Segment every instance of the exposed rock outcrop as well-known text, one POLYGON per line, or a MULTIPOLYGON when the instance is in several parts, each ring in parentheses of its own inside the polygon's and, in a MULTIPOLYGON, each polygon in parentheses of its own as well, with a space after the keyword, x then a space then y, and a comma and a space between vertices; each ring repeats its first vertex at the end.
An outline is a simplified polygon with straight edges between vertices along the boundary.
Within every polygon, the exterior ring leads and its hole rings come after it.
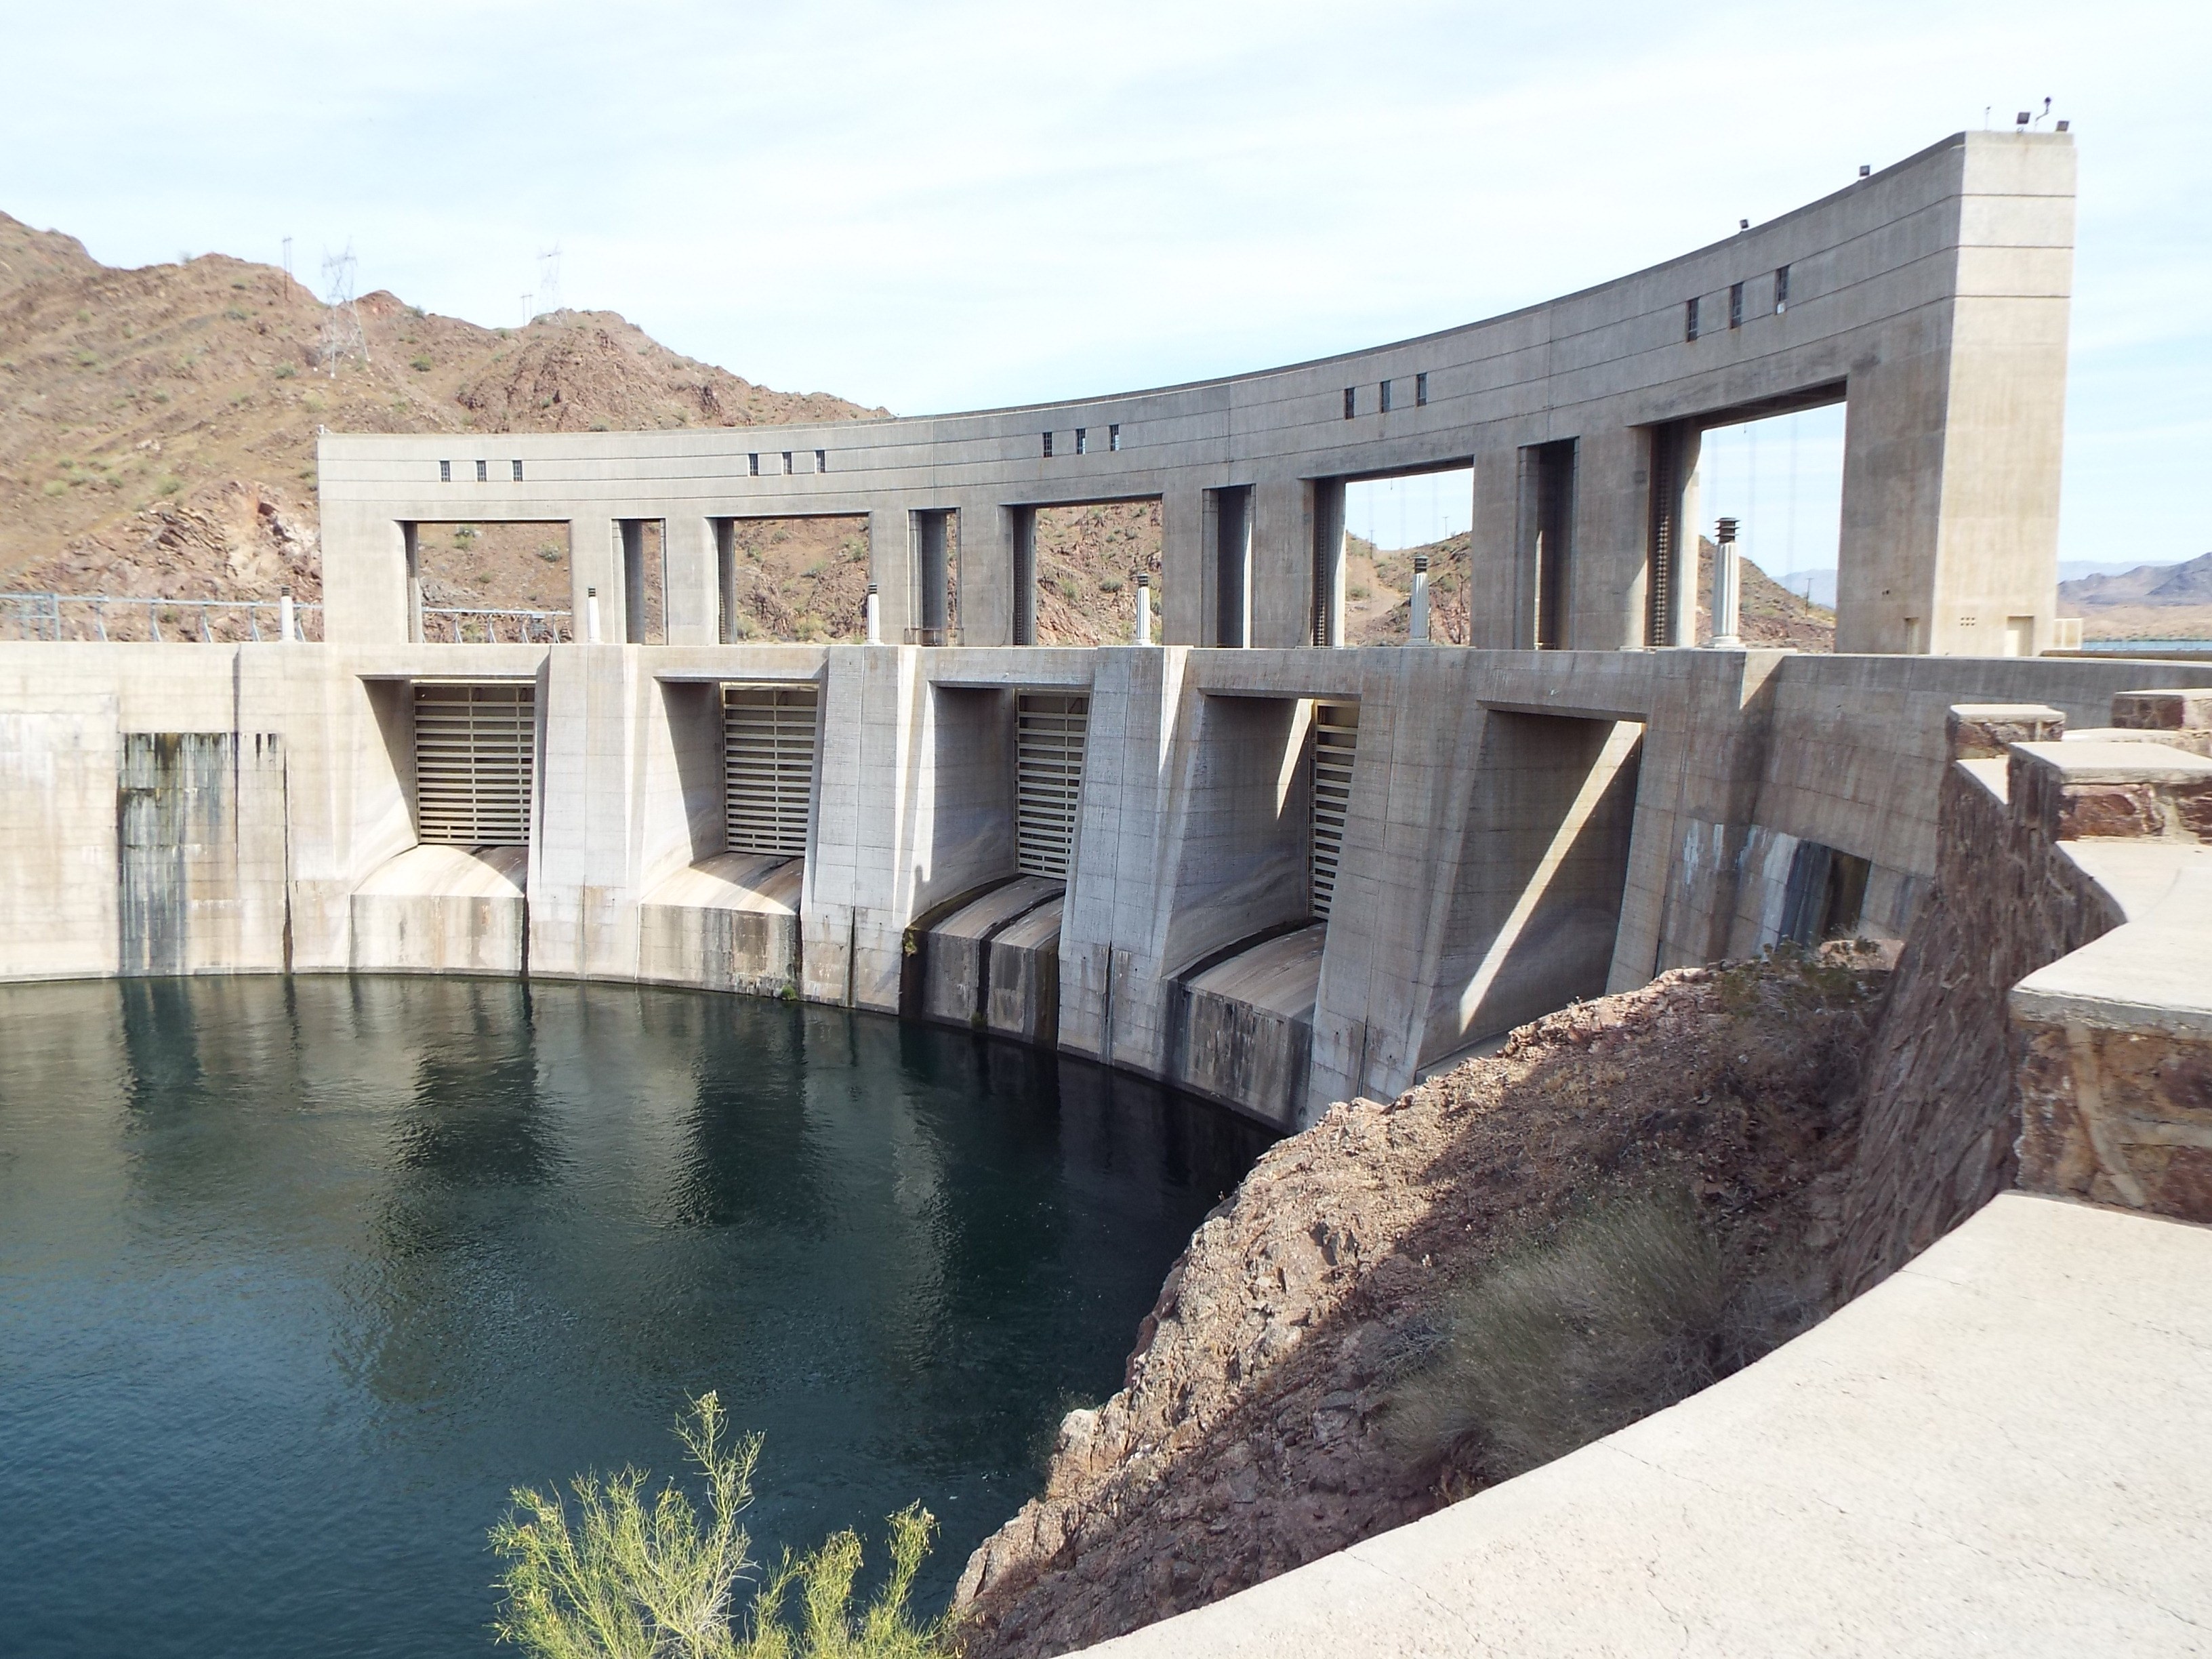
POLYGON ((1850 1155, 1858 1060, 1882 975, 1868 969, 1793 962, 1671 974, 1638 992, 1571 1008, 1516 1031, 1502 1049, 1388 1103, 1353 1101, 1272 1150, 1194 1237, 1140 1332, 1121 1392, 1065 1421, 1045 1492, 975 1552, 957 1594, 974 1656, 1056 1654, 1211 1601, 1426 1512, 1485 1480, 1479 1457, 1411 1462, 1384 1431, 1395 1389, 1438 1339, 1444 1297, 1495 1259, 1607 1195, 1658 1184, 1686 1191, 1735 1261, 1824 1287, 1839 1189, 1850 1155))

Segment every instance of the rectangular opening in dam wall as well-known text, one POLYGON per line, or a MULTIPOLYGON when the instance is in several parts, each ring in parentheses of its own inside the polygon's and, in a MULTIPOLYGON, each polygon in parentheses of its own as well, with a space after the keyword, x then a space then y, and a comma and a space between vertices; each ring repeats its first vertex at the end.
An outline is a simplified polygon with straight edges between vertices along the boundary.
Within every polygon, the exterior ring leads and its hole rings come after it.
POLYGON ((1352 791, 1360 710, 1357 702, 1316 702, 1313 707, 1310 741, 1311 807, 1309 863, 1310 914, 1319 921, 1328 919, 1335 892, 1352 791))
MULTIPOLYGON (((656 519, 616 520, 614 554, 620 603, 614 610, 621 623, 620 641, 633 644, 662 644, 666 642, 667 536, 665 521, 656 519)), ((608 612, 603 599, 603 623, 608 612)))
POLYGON ((727 685, 723 691, 725 845, 729 852, 799 857, 805 853, 814 778, 818 713, 818 687, 810 684, 769 686, 727 685))
POLYGON ((905 643, 937 647, 957 643, 959 623, 959 529, 957 511, 951 509, 914 510, 909 515, 915 592, 911 613, 917 620, 905 629, 905 643))
POLYGON ((1206 538, 1213 556, 1215 578, 1213 643, 1220 647, 1243 648, 1251 644, 1252 595, 1251 587, 1252 489, 1248 484, 1206 491, 1206 538))
POLYGON ((1644 644, 1659 648, 1691 642, 1694 637, 1690 608, 1693 606, 1698 578, 1698 561, 1694 527, 1698 519, 1696 483, 1697 432, 1689 423, 1675 422, 1646 428, 1645 478, 1648 490, 1646 537, 1644 644))
MULTIPOLYGON (((1735 520, 1739 559, 1757 568, 1741 576, 1740 632, 1747 643, 1789 644, 1799 649, 1831 649, 1840 550, 1846 409, 1838 400, 1815 406, 1705 428, 1699 441, 1697 495, 1699 532, 1711 538, 1722 516, 1735 520), (1758 579, 1763 574, 1799 602, 1779 608, 1791 623, 1785 635, 1771 634, 1761 624, 1780 599, 1758 579)), ((1698 596, 1697 641, 1705 644, 1711 638, 1711 580, 1698 596)))
POLYGON ((412 689, 416 833, 422 843, 461 847, 526 846, 529 839, 536 738, 535 684, 506 682, 484 684, 417 683, 412 689))
POLYGON ((1163 520, 1158 499, 1010 508, 1014 604, 1013 642, 1024 645, 1127 644, 1133 636, 1135 577, 1140 573, 1151 575, 1155 586, 1155 638, 1162 611, 1158 587, 1162 570, 1163 520))
POLYGON ((1017 834, 1018 868, 1023 874, 1066 881, 1074 842, 1083 773, 1090 700, 1087 695, 1024 692, 1018 696, 1017 834))
POLYGON ((414 522, 404 526, 411 639, 431 643, 562 642, 572 639, 571 527, 566 521, 414 522))
POLYGON ((718 632, 721 641, 859 642, 865 636, 865 600, 871 568, 869 521, 866 515, 815 515, 772 518, 717 518, 712 520, 717 560, 718 632))
MULTIPOLYGON (((1470 554, 1474 485, 1472 467, 1455 465, 1435 470, 1347 480, 1343 484, 1341 551, 1334 599, 1340 609, 1340 642, 1352 645, 1405 644, 1409 638, 1410 602, 1415 558, 1425 555, 1430 561, 1430 641, 1467 645, 1472 637, 1469 611, 1470 554)), ((1317 580, 1328 562, 1316 563, 1317 580)))
POLYGON ((1577 441, 1571 439, 1523 448, 1521 452, 1521 599, 1525 614, 1516 620, 1515 643, 1540 649, 1561 649, 1568 645, 1566 622, 1570 607, 1577 441))

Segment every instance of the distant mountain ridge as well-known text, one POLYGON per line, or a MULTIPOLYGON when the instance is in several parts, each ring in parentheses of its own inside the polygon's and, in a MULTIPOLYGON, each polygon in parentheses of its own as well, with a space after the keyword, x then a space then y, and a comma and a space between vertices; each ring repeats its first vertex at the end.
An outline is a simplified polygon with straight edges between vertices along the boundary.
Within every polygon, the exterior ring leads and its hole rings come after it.
POLYGON ((2059 584, 2060 599, 2088 606, 2190 606, 2212 605, 2212 551, 2176 565, 2141 565, 2121 572, 2095 574, 2059 584))

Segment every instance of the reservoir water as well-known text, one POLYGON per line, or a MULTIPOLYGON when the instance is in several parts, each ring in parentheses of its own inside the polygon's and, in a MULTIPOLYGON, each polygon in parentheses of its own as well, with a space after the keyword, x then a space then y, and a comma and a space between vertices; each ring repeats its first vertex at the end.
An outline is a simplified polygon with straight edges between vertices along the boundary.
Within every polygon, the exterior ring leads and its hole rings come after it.
POLYGON ((1077 1062, 875 1016, 672 990, 336 976, 0 986, 0 1650, 12 1655, 488 1655, 498 1563, 484 1542, 511 1487, 629 1463, 675 1472, 671 1424, 688 1394, 717 1389, 736 1425, 767 1437, 751 1525, 759 1557, 857 1525, 878 1560, 882 1516, 919 1498, 944 1528, 919 1601, 940 1607, 971 1547, 1035 1492, 1058 1418, 1119 1387, 1126 1350, 1189 1231, 1265 1147, 1265 1133, 1217 1110, 1077 1062))

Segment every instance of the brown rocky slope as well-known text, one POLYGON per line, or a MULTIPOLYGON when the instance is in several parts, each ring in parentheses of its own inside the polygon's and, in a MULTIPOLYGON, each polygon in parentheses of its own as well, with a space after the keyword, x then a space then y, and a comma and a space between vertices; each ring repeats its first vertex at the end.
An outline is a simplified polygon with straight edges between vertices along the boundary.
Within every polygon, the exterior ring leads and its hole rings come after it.
POLYGON ((1140 1333, 1120 1394, 1064 1423, 1045 1491, 975 1553, 957 1592, 970 1659, 1058 1654, 1210 1601, 1430 1511, 1499 1475, 1479 1435, 1434 1456, 1410 1454, 1391 1425, 1426 1356, 1449 1331, 1454 1298, 1492 1268, 1614 1196, 1659 1188, 1686 1195, 1735 1271, 1788 1285, 1799 1323, 1826 1310, 1838 1196, 1852 1159, 1857 1069, 1886 975, 1856 963, 1791 960, 1668 974, 1639 991, 1572 1007, 1516 1031, 1496 1056, 1473 1060, 1387 1104, 1356 1100, 1275 1146, 1194 1237, 1140 1333))
MULTIPOLYGON (((878 418, 888 413, 823 393, 781 393, 669 350, 614 313, 559 311, 517 329, 489 329, 423 312, 380 291, 357 302, 368 356, 323 361, 325 306, 279 270, 217 255, 129 270, 102 266, 74 239, 0 216, 0 589, 198 599, 270 599, 283 585, 310 603, 321 593, 313 446, 319 427, 349 432, 476 433, 725 427, 878 418)), ((749 525, 742 542, 741 631, 768 639, 858 638, 867 568, 857 520, 787 520, 749 525)), ((1124 638, 1133 571, 1158 565, 1158 505, 1121 504, 1044 514, 1040 525, 1041 635, 1054 642, 1124 638)), ((563 610, 568 605, 565 537, 559 526, 457 524, 422 527, 427 598, 432 605, 563 610)))

